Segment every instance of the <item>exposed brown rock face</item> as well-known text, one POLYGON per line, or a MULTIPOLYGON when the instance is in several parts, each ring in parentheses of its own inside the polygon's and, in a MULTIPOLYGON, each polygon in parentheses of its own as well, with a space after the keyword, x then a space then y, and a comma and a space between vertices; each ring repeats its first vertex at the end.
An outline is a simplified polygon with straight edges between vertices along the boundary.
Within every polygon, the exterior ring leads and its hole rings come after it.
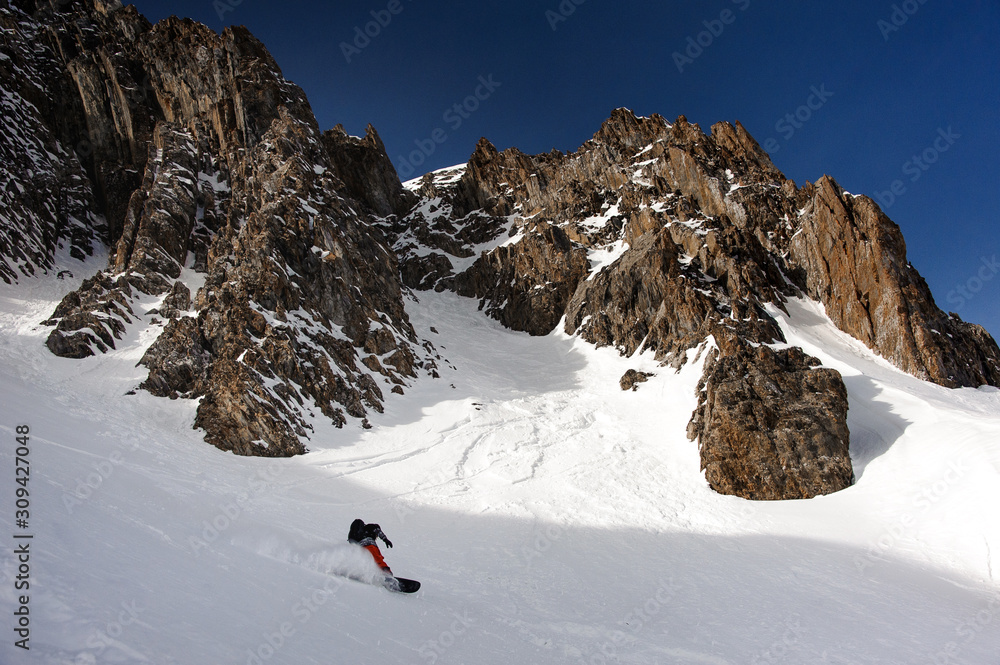
MULTIPOLYGON (((627 354, 651 348, 661 358, 674 359, 706 337, 713 321, 738 318, 753 340, 766 342, 781 337, 761 307, 803 294, 823 302, 835 324, 910 373, 947 386, 1000 384, 1000 349, 984 331, 938 310, 923 280, 907 262, 900 231, 869 198, 848 196, 828 177, 799 189, 782 175, 740 124, 717 123, 709 136, 681 117, 672 126, 659 116, 640 118, 621 108, 576 153, 528 156, 514 149, 498 152, 486 139, 480 141, 465 169, 427 175, 412 187, 426 203, 388 232, 394 241, 410 285, 416 288, 453 288, 482 299, 485 311, 505 322, 511 318, 505 310, 517 301, 517 287, 497 279, 493 288, 483 285, 482 275, 507 275, 521 259, 501 244, 507 230, 524 238, 552 226, 588 253, 592 269, 585 280, 568 271, 561 286, 528 267, 529 279, 573 294, 565 310, 565 329, 596 343, 615 345, 627 354), (733 317, 734 308, 754 313, 754 317, 733 317), (472 278, 476 289, 464 288, 472 278)), ((524 316, 534 316, 536 335, 560 318, 547 302, 534 315, 530 306, 514 317, 524 331, 524 316)))
POLYGON ((439 172, 407 185, 422 198, 416 209, 386 231, 400 257, 408 286, 451 290, 480 299, 485 312, 512 328, 542 335, 558 326, 599 346, 615 346, 625 355, 651 350, 659 361, 678 367, 711 336, 729 349, 706 367, 705 382, 714 400, 695 413, 690 432, 701 442, 704 465, 716 490, 756 498, 799 498, 846 488, 851 478, 843 384, 835 372, 811 368, 797 348, 775 352, 763 345, 784 340, 766 306, 782 308, 786 298, 808 296, 824 302, 833 322, 905 370, 946 386, 1000 384, 1000 351, 985 331, 939 311, 920 276, 907 263, 900 231, 868 198, 847 196, 829 177, 801 189, 785 178, 740 124, 717 123, 709 136, 682 117, 670 125, 662 117, 640 118, 620 108, 579 151, 528 156, 513 148, 500 152, 483 138, 464 168, 439 172), (537 248, 550 246, 554 229, 571 244, 563 251, 546 255, 537 248), (567 256, 587 256, 586 270, 560 270, 567 256), (533 288, 559 297, 527 299, 533 288), (740 368, 749 372, 745 385, 735 381, 740 368), (812 389, 832 391, 825 398, 812 389))
POLYGON ((485 311, 509 328, 535 335, 546 335, 556 327, 577 284, 586 275, 587 267, 586 250, 572 243, 563 231, 551 225, 540 223, 527 226, 524 236, 500 247, 476 261, 472 267, 455 279, 455 290, 462 295, 481 298, 483 303, 491 303, 485 311))
POLYGON ((56 127, 64 144, 80 158, 89 174, 98 202, 108 221, 107 242, 115 242, 119 236, 130 198, 143 177, 150 138, 160 114, 147 69, 135 66, 134 55, 138 39, 150 30, 150 23, 131 6, 124 8, 117 2, 28 2, 20 3, 26 12, 35 14, 42 28, 41 47, 51 50, 51 66, 59 72, 58 94, 52 95, 53 113, 48 119, 50 127, 56 127))
MULTIPOLYGON (((481 299, 487 313, 519 330, 542 334, 552 331, 565 313, 567 333, 580 332, 593 343, 615 345, 628 355, 640 348, 654 350, 660 358, 672 357, 703 341, 710 320, 728 315, 731 300, 750 293, 769 303, 795 291, 783 278, 780 266, 755 237, 732 228, 722 185, 687 150, 707 155, 712 167, 740 164, 752 145, 755 150, 751 171, 772 178, 777 171, 744 130, 729 127, 739 155, 717 148, 700 130, 682 120, 671 126, 661 117, 639 118, 620 108, 595 136, 574 154, 550 153, 531 157, 512 149, 499 153, 487 140, 481 140, 464 171, 425 177, 414 189, 427 203, 401 221, 402 228, 390 230, 410 285, 416 288, 450 288, 481 299), (522 240, 515 246, 530 252, 534 245, 524 239, 550 235, 555 228, 576 247, 575 254, 593 259, 616 252, 622 257, 600 270, 547 273, 503 241, 508 230, 522 240), (554 301, 523 302, 523 283, 560 294, 554 301), (478 250, 484 253, 467 268, 455 269, 478 250), (492 278, 512 274, 521 276, 520 280, 492 278), (705 204, 720 216, 705 215, 705 204)), ((769 342, 775 335, 761 334, 769 342)))
POLYGON ((844 489, 852 483, 853 477, 846 420, 848 407, 847 392, 839 373, 831 369, 815 367, 820 361, 804 355, 798 347, 775 351, 765 345, 753 347, 735 337, 726 340, 724 335, 720 350, 711 352, 700 387, 699 405, 688 427, 689 437, 699 441, 703 469, 712 488, 719 492, 757 500, 807 498, 844 489))
POLYGON ((354 199, 364 202, 377 216, 386 217, 406 214, 417 200, 411 192, 404 190, 394 167, 386 154, 384 145, 373 125, 368 125, 365 137, 359 138, 348 135, 341 125, 323 133, 323 140, 326 150, 332 161, 335 174, 344 184, 345 192, 354 199))
MULTIPOLYGON (((227 29, 221 36, 193 21, 170 19, 152 26, 130 7, 92 0, 54 3, 21 3, 21 8, 0 9, 2 21, 35 31, 19 42, 4 36, 3 49, 29 60, 28 36, 37 38, 49 69, 32 78, 10 71, 16 89, 45 98, 47 105, 26 113, 35 139, 70 165, 58 173, 54 158, 47 176, 71 195, 77 220, 44 220, 34 256, 21 261, 21 273, 47 266, 60 243, 82 257, 101 233, 113 248, 107 268, 65 297, 53 314, 48 347, 56 354, 76 358, 109 350, 139 319, 166 326, 140 362, 151 370, 142 388, 161 396, 201 398, 195 423, 213 445, 242 454, 289 455, 305 451, 313 417, 319 414, 339 425, 383 408, 384 390, 398 392, 422 371, 434 372, 433 362, 414 334, 405 311, 398 264, 373 222, 390 223, 413 203, 413 195, 404 191, 375 131, 358 140, 338 130, 321 134, 302 91, 284 79, 266 49, 243 28, 227 29), (84 146, 79 160, 63 145, 84 146)), ((26 197, 16 213, 28 217, 34 204, 26 197)), ((17 267, 18 253, 5 248, 9 268, 17 267)), ((35 234, 27 219, 17 229, 35 234)), ((21 148, 0 142, 0 151, 21 148)))
POLYGON ((566 328, 568 332, 579 332, 584 338, 598 346, 615 345, 626 355, 649 349, 656 351, 659 359, 700 344, 708 334, 707 327, 719 314, 714 307, 716 303, 698 288, 703 286, 698 271, 685 274, 679 259, 678 247, 672 241, 668 230, 643 234, 621 258, 578 289, 567 313, 566 328))
POLYGON ((792 258, 805 269, 808 293, 826 306, 827 313, 840 328, 862 341, 907 372, 949 387, 1000 384, 1000 353, 995 342, 980 328, 943 313, 938 309, 924 280, 906 260, 905 244, 899 228, 868 197, 853 197, 847 194, 828 176, 804 191, 810 197, 798 233, 789 244, 792 258))
POLYGON ((638 371, 630 368, 622 377, 618 383, 623 391, 631 390, 636 391, 641 383, 647 382, 652 375, 652 374, 638 371))
POLYGON ((59 102, 72 89, 68 77, 54 63, 56 59, 51 50, 45 47, 45 28, 39 23, 21 23, 19 11, 0 9, 0 111, 0 279, 12 284, 20 277, 51 270, 56 252, 61 251, 80 260, 93 254, 103 243, 107 236, 106 219, 99 212, 85 166, 74 149, 75 142, 68 138, 76 132, 57 121, 68 112, 59 102))
MULTIPOLYGON (((381 412, 384 395, 380 386, 404 385, 424 364, 413 351, 417 341, 404 310, 397 264, 374 230, 352 210, 363 205, 336 195, 339 187, 314 127, 290 117, 274 123, 259 145, 248 153, 246 189, 234 188, 234 200, 246 201, 246 216, 238 230, 229 225, 213 242, 208 275, 194 302, 201 332, 213 356, 208 383, 210 390, 200 404, 196 424, 207 429, 209 442, 237 452, 267 455, 302 452, 301 441, 308 436, 307 414, 314 408, 341 425, 346 415, 363 419, 369 408, 381 412)), ((144 363, 157 367, 157 358, 145 358, 144 363)))
POLYGON ((63 357, 79 359, 94 355, 94 347, 102 353, 113 347, 115 339, 119 339, 126 329, 126 325, 134 322, 136 314, 132 307, 132 289, 127 276, 120 276, 114 280, 106 273, 102 272, 84 281, 79 289, 68 294, 57 307, 47 324, 56 324, 55 330, 49 335, 46 344, 53 353, 63 357))
MULTIPOLYGON (((263 45, 241 27, 217 33, 189 20, 170 19, 154 25, 115 0, 20 0, 0 5, 0 159, 0 277, 9 282, 51 268, 59 251, 80 260, 106 247, 108 266, 65 297, 51 316, 48 346, 57 355, 79 358, 112 350, 134 324, 164 326, 140 361, 150 372, 142 388, 169 398, 200 398, 196 423, 218 447, 245 455, 290 455, 305 451, 315 416, 341 425, 383 408, 386 390, 398 393, 422 372, 436 377, 433 348, 415 337, 404 306, 404 288, 450 290, 479 299, 483 311, 513 329, 543 336, 558 328, 627 355, 650 350, 660 362, 682 366, 692 349, 718 345, 705 369, 701 401, 688 429, 699 441, 709 482, 718 490, 754 498, 799 498, 844 488, 851 480, 844 383, 797 349, 772 349, 783 333, 767 310, 797 296, 822 301, 834 323, 911 374, 948 386, 1000 384, 1000 350, 985 330, 939 311, 922 279, 907 262, 900 230, 866 197, 851 197, 826 177, 801 189, 783 176, 741 124, 718 123, 708 135, 685 119, 641 118, 621 108, 579 150, 530 156, 480 140, 467 164, 402 185, 374 128, 355 138, 339 127, 321 133, 302 90, 286 81, 263 45)), ((625 390, 646 378, 638 373, 622 377, 625 390)))

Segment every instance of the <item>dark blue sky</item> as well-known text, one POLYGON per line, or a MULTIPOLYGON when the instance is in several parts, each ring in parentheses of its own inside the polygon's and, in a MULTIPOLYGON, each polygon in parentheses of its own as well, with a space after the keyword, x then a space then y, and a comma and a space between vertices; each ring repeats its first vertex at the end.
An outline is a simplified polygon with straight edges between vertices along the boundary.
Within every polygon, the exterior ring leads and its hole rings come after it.
POLYGON ((1000 5, 994 0, 877 2, 852 0, 837 3, 742 0, 631 2, 596 0, 482 1, 377 0, 353 2, 270 2, 255 0, 137 0, 138 9, 153 21, 174 14, 194 18, 216 29, 243 23, 269 48, 287 77, 305 89, 322 129, 342 123, 351 134, 362 134, 368 122, 376 127, 403 178, 466 161, 480 135, 488 137, 499 149, 515 146, 528 153, 577 149, 619 105, 672 120, 682 114, 707 131, 714 122, 739 120, 771 152, 774 163, 799 185, 830 173, 851 193, 872 195, 904 230, 910 260, 929 282, 939 306, 1000 335, 1000 133, 1000 5), (458 113, 452 109, 478 90, 482 98, 458 113), (375 37, 356 38, 366 28, 375 37))

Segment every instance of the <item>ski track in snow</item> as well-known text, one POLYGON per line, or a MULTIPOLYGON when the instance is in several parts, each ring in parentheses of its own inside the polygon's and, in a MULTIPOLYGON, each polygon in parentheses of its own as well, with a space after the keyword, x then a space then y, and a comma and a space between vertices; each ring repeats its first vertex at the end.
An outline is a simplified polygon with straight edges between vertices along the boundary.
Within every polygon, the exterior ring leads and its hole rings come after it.
MULTIPOLYGON (((109 355, 77 361, 56 358, 46 350, 44 319, 85 274, 70 280, 42 277, 0 290, 0 388, 2 399, 0 474, 13 478, 15 425, 31 426, 31 652, 14 649, 11 631, 17 564, 9 544, 0 563, 0 597, 7 616, 0 663, 207 663, 635 663, 925 663, 950 649, 955 663, 994 663, 1000 648, 1000 595, 992 553, 1000 550, 1000 390, 947 390, 906 376, 833 327, 816 303, 791 300, 788 315, 775 311, 789 340, 843 373, 850 395, 850 427, 858 484, 842 492, 806 501, 762 503, 714 494, 703 481, 696 444, 684 437, 702 364, 694 361, 678 373, 645 357, 624 358, 557 332, 541 339, 511 332, 480 314, 474 301, 447 294, 422 293, 407 307, 419 335, 433 341, 444 358, 440 380, 420 380, 402 396, 388 395, 385 414, 371 414, 371 431, 352 420, 342 431, 318 420, 308 455, 290 459, 239 458, 206 445, 192 426, 196 403, 130 393, 146 375, 136 363, 160 329, 143 317, 109 355), (395 573, 424 583, 417 596, 401 596, 370 585, 379 573, 367 555, 344 541, 353 518, 379 522, 397 547, 382 550, 395 573), (629 367, 656 374, 635 392, 621 392, 617 380, 629 367)), ((0 520, 8 541, 15 530, 10 488, 0 520)))

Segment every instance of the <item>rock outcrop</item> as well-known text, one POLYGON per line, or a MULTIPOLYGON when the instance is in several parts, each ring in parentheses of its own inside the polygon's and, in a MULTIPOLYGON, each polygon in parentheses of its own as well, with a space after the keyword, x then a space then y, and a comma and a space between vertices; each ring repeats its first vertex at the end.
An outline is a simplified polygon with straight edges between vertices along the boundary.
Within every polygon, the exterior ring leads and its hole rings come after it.
POLYGON ((66 115, 73 117, 74 104, 63 100, 69 99, 72 84, 65 72, 58 67, 53 52, 45 47, 46 29, 43 24, 24 20, 17 10, 0 8, 0 210, 0 279, 7 283, 53 268, 57 251, 81 261, 99 250, 107 239, 107 222, 97 203, 85 162, 78 153, 88 149, 89 143, 79 143, 80 127, 68 127, 58 120, 66 115))
POLYGON ((899 227, 886 216, 870 198, 849 196, 828 176, 805 190, 808 200, 797 235, 788 243, 791 257, 805 272, 807 294, 823 303, 830 318, 842 329, 863 342, 902 369, 914 375, 949 387, 989 385, 1000 385, 997 345, 981 327, 966 323, 939 310, 926 283, 906 259, 905 244, 899 227))
POLYGON ((387 156, 384 145, 373 125, 368 125, 364 138, 349 136, 342 126, 338 125, 333 129, 323 133, 323 142, 327 153, 330 157, 334 174, 344 185, 344 192, 351 197, 366 204, 375 215, 385 218, 404 215, 413 207, 417 197, 404 189, 394 168, 387 156))
POLYGON ((719 492, 756 500, 808 498, 844 489, 854 481, 849 448, 849 432, 846 421, 848 408, 847 390, 839 373, 834 370, 820 367, 817 359, 807 356, 797 347, 775 350, 766 345, 753 346, 733 335, 710 352, 700 386, 699 404, 688 427, 689 437, 699 441, 702 468, 711 487, 719 492))
MULTIPOLYGON (((619 109, 576 152, 529 155, 480 140, 467 163, 402 185, 373 126, 358 138, 338 126, 322 133, 302 90, 286 80, 265 47, 242 27, 216 33, 193 21, 171 18, 154 25, 116 0, 19 0, 0 5, 0 124, 0 277, 9 282, 52 268, 61 254, 78 261, 107 250, 108 265, 64 298, 49 319, 49 350, 74 359, 110 351, 138 324, 162 328, 139 362, 150 371, 141 388, 161 397, 199 399, 196 421, 210 443, 243 455, 291 455, 305 451, 316 419, 367 426, 366 414, 384 409, 386 390, 399 393, 421 374, 436 376, 434 347, 415 336, 404 305, 407 288, 449 290, 478 299, 483 312, 513 329, 541 336, 557 329, 628 355, 645 352, 676 368, 709 349, 698 407, 690 424, 710 484, 719 491, 758 499, 800 498, 842 489, 851 482, 846 392, 838 375, 786 344, 772 313, 793 297, 821 301, 835 324, 907 372, 946 386, 1000 385, 1000 349, 985 330, 939 311, 919 274, 908 264, 901 232, 870 199, 848 195, 828 176, 800 188, 785 178, 741 124, 718 123, 707 134, 682 116, 673 123, 619 109)), ((621 378, 625 390, 649 377, 637 372, 621 378)))
POLYGON ((545 335, 557 326, 578 283, 585 277, 587 270, 586 250, 571 241, 560 228, 544 223, 528 224, 522 234, 476 261, 471 268, 456 277, 453 288, 461 295, 478 298, 485 304, 490 303, 485 311, 509 328, 535 335, 545 335))
POLYGON ((636 391, 641 383, 647 382, 653 374, 639 371, 634 369, 628 369, 618 383, 624 392, 628 390, 636 391))
POLYGON ((565 309, 565 329, 596 343, 615 345, 627 354, 652 349, 662 359, 677 357, 707 337, 713 323, 728 317, 741 320, 752 341, 765 342, 779 338, 764 306, 781 306, 786 297, 806 295, 824 303, 834 323, 909 373, 947 386, 1000 384, 1000 350, 984 331, 938 310, 923 280, 907 262, 900 231, 869 198, 848 195, 828 176, 801 188, 785 178, 741 124, 717 123, 708 136, 682 116, 672 125, 659 116, 640 118, 621 108, 576 153, 527 156, 514 148, 500 152, 481 139, 465 168, 433 173, 409 185, 425 202, 389 231, 410 285, 415 288, 450 288, 482 299, 485 311, 503 322, 517 321, 517 329, 546 332, 560 314, 541 301, 535 314, 518 299, 519 285, 498 279, 511 271, 550 290, 572 293, 565 309), (561 284, 531 267, 507 238, 515 235, 527 250, 526 238, 555 227, 588 255, 590 268, 584 280, 574 271, 565 272, 561 284), (494 287, 483 286, 483 274, 498 276, 494 287), (733 316, 734 310, 753 313, 753 317, 733 316))
MULTIPOLYGON (((416 338, 405 311, 398 264, 375 223, 390 223, 413 203, 413 195, 404 191, 375 131, 358 140, 338 130, 321 134, 302 90, 286 81, 266 49, 243 28, 228 29, 220 35, 195 22, 171 18, 152 26, 131 7, 99 0, 23 3, 0 11, 7 26, 2 47, 10 60, 35 60, 40 73, 32 78, 13 68, 3 84, 13 86, 33 141, 48 150, 48 178, 72 200, 37 229, 31 226, 34 204, 25 193, 10 226, 38 236, 33 257, 3 247, 8 276, 49 266, 60 245, 82 258, 102 239, 111 250, 107 268, 67 295, 53 313, 48 346, 57 355, 78 358, 110 350, 139 321, 164 328, 140 361, 151 371, 142 387, 158 396, 200 398, 196 421, 210 443, 240 454, 279 456, 304 452, 316 416, 344 425, 350 417, 365 425, 367 412, 382 410, 386 390, 400 391, 422 371, 435 371, 430 350, 416 338)), ((28 144, 7 141, 0 149, 14 152, 28 144)))
POLYGON ((400 257, 407 285, 420 289, 449 289, 480 299, 484 312, 515 329, 543 335, 559 326, 597 345, 617 347, 625 356, 648 351, 665 364, 678 367, 709 340, 726 340, 705 368, 706 393, 688 431, 699 440, 709 483, 720 491, 755 498, 800 498, 845 488, 852 480, 843 384, 835 371, 818 368, 797 349, 772 350, 768 345, 785 341, 768 308, 782 309, 788 297, 811 297, 823 303, 834 323, 909 373, 948 386, 1000 385, 1000 350, 984 330, 939 311, 922 279, 908 263, 899 229, 868 198, 848 196, 830 177, 800 188, 785 178, 741 124, 717 123, 708 135, 682 117, 671 124, 658 115, 643 119, 621 108, 577 152, 528 156, 515 149, 498 151, 483 138, 466 166, 430 174, 407 185, 422 201, 386 232, 400 257), (582 269, 565 269, 568 257, 587 258, 582 269), (818 398, 812 388, 831 392, 818 398))

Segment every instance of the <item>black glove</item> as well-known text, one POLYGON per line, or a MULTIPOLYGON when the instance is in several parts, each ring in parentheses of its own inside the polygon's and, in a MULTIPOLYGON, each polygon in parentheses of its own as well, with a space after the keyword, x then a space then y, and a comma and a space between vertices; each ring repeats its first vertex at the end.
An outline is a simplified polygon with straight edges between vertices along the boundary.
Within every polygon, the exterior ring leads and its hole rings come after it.
POLYGON ((369 535, 374 539, 378 538, 384 542, 387 547, 392 548, 392 544, 385 535, 378 524, 368 524, 367 528, 369 535))

